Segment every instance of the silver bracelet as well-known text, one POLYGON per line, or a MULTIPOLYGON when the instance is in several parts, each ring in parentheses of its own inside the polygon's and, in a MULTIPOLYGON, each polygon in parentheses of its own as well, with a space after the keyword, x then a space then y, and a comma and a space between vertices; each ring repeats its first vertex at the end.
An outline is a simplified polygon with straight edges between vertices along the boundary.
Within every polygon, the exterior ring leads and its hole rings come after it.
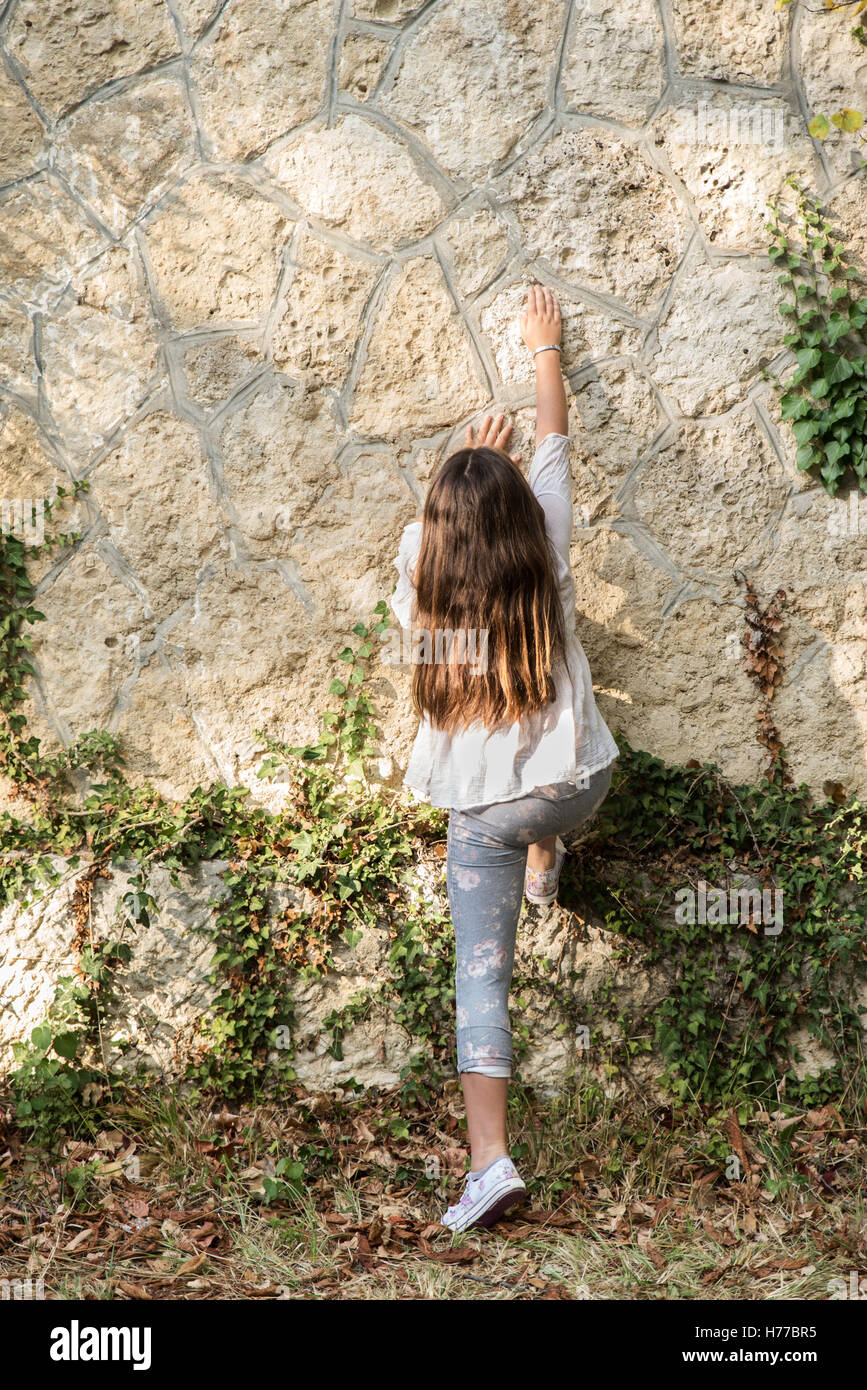
POLYGON ((559 354, 561 351, 561 346, 558 344, 552 344, 548 345, 543 345, 535 349, 532 354, 534 358, 538 352, 549 350, 556 350, 559 354))

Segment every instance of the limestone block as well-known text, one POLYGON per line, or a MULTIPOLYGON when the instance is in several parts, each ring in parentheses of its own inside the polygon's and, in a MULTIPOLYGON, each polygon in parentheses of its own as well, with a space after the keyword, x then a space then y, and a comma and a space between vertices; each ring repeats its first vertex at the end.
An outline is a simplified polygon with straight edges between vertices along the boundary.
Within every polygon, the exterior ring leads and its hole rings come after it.
POLYGON ((717 246, 766 251, 770 242, 766 228, 767 202, 781 191, 785 174, 790 171, 807 184, 814 182, 817 167, 812 143, 786 101, 778 97, 757 99, 747 95, 715 95, 712 102, 703 96, 683 103, 658 119, 656 141, 665 147, 673 172, 683 181, 694 203, 699 223, 707 241, 717 246))
POLYGON ((352 0, 352 13, 356 19, 383 22, 400 22, 422 7, 423 0, 352 0))
POLYGON ((867 284, 867 181, 858 173, 846 180, 836 192, 827 207, 833 229, 842 236, 847 259, 860 271, 859 283, 867 284))
POLYGON ((98 311, 116 320, 146 328, 154 322, 141 259, 134 245, 114 245, 90 262, 84 270, 73 277, 67 299, 73 299, 76 304, 98 311))
POLYGON ((549 85, 554 69, 567 6, 560 0, 538 7, 525 7, 512 0, 489 0, 479 3, 435 7, 426 21, 415 29, 405 49, 394 84, 380 100, 381 107, 425 143, 444 170, 474 182, 480 181, 488 169, 514 150, 535 118, 544 110, 549 85))
POLYGON ((323 100, 333 21, 331 0, 247 0, 241 5, 229 5, 214 28, 205 34, 194 50, 192 70, 201 121, 213 157, 223 161, 242 161, 315 114, 323 100))
POLYGON ((158 76, 103 98, 94 99, 67 118, 55 138, 56 162, 76 191, 85 199, 115 235, 120 235, 131 219, 157 198, 195 157, 195 130, 181 82, 158 76))
POLYGON ((189 346, 184 355, 184 367, 190 396, 206 408, 228 398, 237 386, 262 363, 263 359, 252 342, 236 334, 218 334, 189 346))
POLYGON ((611 730, 624 732, 634 745, 658 749, 661 737, 665 746, 674 746, 679 729, 678 712, 671 704, 672 673, 660 643, 663 606, 669 602, 676 588, 675 580, 659 563, 651 548, 640 546, 641 537, 601 525, 575 529, 571 559, 575 583, 576 629, 590 663, 596 700, 611 730), (650 722, 666 716, 672 723, 664 729, 650 722), (664 693, 660 688, 658 671, 665 666, 664 693))
MULTIPOLYGON (((639 649, 650 648, 657 639, 663 626, 662 610, 670 601, 677 586, 676 576, 658 562, 664 558, 641 544, 643 538, 621 525, 617 529, 601 523, 587 527, 576 525, 573 537, 572 560, 575 583, 576 609, 581 629, 580 636, 589 657, 592 650, 600 666, 599 673, 592 667, 595 682, 607 689, 619 687, 611 661, 616 653, 619 669, 628 670, 628 663, 639 649)), ((622 704, 638 702, 631 680, 626 677, 618 690, 622 704)))
POLYGON ((165 0, 97 0, 24 0, 15 7, 7 35, 8 50, 22 66, 29 86, 45 112, 55 117, 109 81, 138 72, 178 52, 178 37, 165 0))
POLYGON ((0 384, 26 396, 34 396, 36 383, 36 368, 31 354, 32 324, 28 316, 0 300, 0 384))
MULTIPOLYGON (((832 497, 815 481, 811 488, 792 498, 778 525, 775 548, 760 572, 764 589, 771 592, 779 586, 796 595, 798 620, 810 626, 806 641, 811 644, 818 637, 831 646, 848 640, 863 641, 867 638, 864 604, 867 593, 863 573, 863 547, 867 521, 867 498, 855 489, 832 497)), ((802 654, 798 649, 790 656, 789 667, 796 666, 802 654)))
POLYGON ((208 22, 217 12, 220 7, 220 0, 175 0, 174 7, 187 34, 195 36, 203 30, 208 22))
MULTIPOLYGON (((410 702, 411 667, 407 663, 397 664, 391 654, 398 639, 392 637, 382 651, 382 667, 378 666, 369 686, 378 711, 377 726, 381 736, 377 744, 392 760, 392 785, 399 790, 409 758, 418 723, 410 702)), ((397 628, 396 619, 391 614, 391 623, 397 628)), ((393 585, 388 585, 389 593, 393 585)))
POLYGON ((785 323, 777 307, 783 296, 774 269, 760 268, 752 262, 740 260, 710 266, 697 260, 687 267, 679 280, 669 308, 658 330, 658 347, 652 358, 652 374, 660 387, 686 415, 709 414, 725 410, 742 397, 750 381, 758 377, 762 366, 771 360, 781 349, 785 323))
MULTIPOLYGON (((867 50, 850 35, 849 10, 829 14, 818 7, 803 6, 798 35, 800 52, 799 71, 809 116, 822 113, 829 118, 841 109, 852 108, 865 112, 864 94, 867 89, 867 50)), ((859 165, 864 152, 857 136, 834 130, 820 143, 824 154, 839 172, 847 171, 859 165)))
POLYGON ((136 671, 134 682, 127 682, 116 720, 116 733, 121 742, 130 780, 135 783, 146 780, 161 794, 171 799, 187 795, 197 786, 206 786, 220 777, 220 768, 200 739, 188 688, 186 670, 181 651, 171 642, 171 634, 159 651, 141 654, 142 666, 136 671))
MULTIPOLYGON (((214 913, 211 903, 226 893, 218 873, 223 864, 205 863, 193 874, 181 873, 177 887, 171 883, 167 869, 157 864, 149 870, 149 889, 160 904, 160 913, 152 915, 147 927, 142 924, 126 930, 123 938, 133 949, 129 963, 118 971, 119 996, 126 1001, 110 1012, 106 1032, 112 1044, 126 1044, 106 1048, 109 1065, 128 1071, 141 1069, 176 1076, 178 1068, 178 1042, 190 1043, 196 1026, 218 992, 208 979, 215 947, 210 932, 200 933, 196 928, 212 926, 214 913)), ((97 939, 117 937, 117 912, 138 865, 114 866, 111 881, 100 886, 92 901, 93 930, 97 939)))
POLYGON ((145 417, 133 430, 127 432, 121 445, 102 460, 91 475, 91 495, 107 525, 109 538, 125 559, 147 595, 149 609, 159 622, 195 596, 197 579, 217 548, 224 520, 216 506, 196 430, 161 411, 145 417))
POLYGON ((426 490, 426 486, 431 480, 437 466, 444 457, 443 451, 436 449, 430 449, 416 444, 411 448, 408 461, 402 460, 407 468, 408 473, 426 490))
POLYGON ((341 50, 339 69, 339 88, 358 102, 367 100, 375 88, 390 52, 390 45, 380 38, 368 33, 351 33, 346 36, 341 50))
POLYGON ((70 481, 65 476, 61 476, 50 460, 39 428, 32 417, 4 402, 0 407, 0 498, 44 499, 54 495, 56 487, 70 481))
MULTIPOLYGON (((596 311, 579 300, 560 295, 563 336, 561 362, 564 372, 571 372, 587 362, 639 350, 641 336, 639 330, 596 311)), ((532 355, 523 342, 520 329, 520 313, 526 304, 527 284, 523 282, 500 291, 480 312, 481 327, 494 357, 501 380, 505 383, 520 383, 532 391, 535 378, 535 368, 532 355)))
POLYGON ((346 377, 361 330, 363 312, 379 270, 377 263, 348 256, 302 227, 291 251, 290 262, 295 267, 281 303, 271 340, 271 350, 274 362, 281 370, 293 375, 310 371, 318 384, 327 384, 339 389, 346 377))
POLYGON ((586 0, 574 10, 561 76, 561 90, 568 109, 619 121, 629 125, 641 125, 649 116, 662 94, 666 78, 662 27, 657 7, 653 0, 631 0, 625 5, 612 0, 586 0))
POLYGON ((147 325, 125 322, 98 310, 79 305, 45 324, 42 347, 43 372, 48 405, 70 451, 86 453, 106 442, 119 425, 139 407, 156 381, 159 349, 147 325))
POLYGON ((83 533, 87 526, 87 514, 82 497, 57 499, 58 486, 71 492, 71 478, 56 465, 54 454, 42 431, 32 417, 10 404, 0 403, 0 507, 2 511, 2 525, 24 542, 28 576, 32 583, 39 585, 58 563, 66 551, 42 549, 44 538, 57 534, 83 533), (49 504, 57 502, 56 509, 49 515, 49 504))
POLYGON ((636 314, 649 314, 660 301, 690 233, 688 219, 666 179, 648 163, 641 151, 601 129, 562 132, 538 150, 531 153, 503 181, 503 193, 508 196, 522 230, 525 248, 530 256, 543 258, 569 283, 615 297, 636 314))
POLYGON ((867 688, 867 645, 862 629, 861 639, 834 637, 830 644, 815 639, 784 681, 774 700, 774 717, 782 730, 792 776, 797 781, 805 781, 820 794, 826 781, 839 782, 852 793, 862 784, 867 763, 867 717, 865 713, 865 692, 867 688))
MULTIPOLYGON (((42 897, 31 901, 26 907, 16 900, 8 904, 0 911, 0 1065, 9 1069, 13 1066, 12 1043, 29 1039, 32 1030, 42 1024, 54 996, 58 976, 73 974, 77 958, 73 947, 72 902, 75 875, 69 874, 64 882, 42 897)), ((60 857, 50 856, 53 867, 62 873, 69 868, 60 857)))
MULTIPOLYGON (((664 420, 651 386, 632 366, 601 365, 576 386, 569 428, 579 465, 608 489, 617 485, 649 446, 664 420)), ((578 521, 591 518, 593 512, 581 510, 590 507, 592 498, 582 495, 575 498, 578 521)))
POLYGON ((378 250, 389 250, 423 237, 440 219, 445 211, 437 191, 424 180, 405 145, 354 113, 343 117, 333 127, 309 128, 267 160, 276 183, 290 195, 308 217, 378 250))
POLYGON ((40 121, 20 86, 4 71, 0 71, 0 128, 3 132, 2 146, 0 150, 0 184, 12 181, 30 171, 39 155, 43 145, 43 130, 40 121))
POLYGON ((255 771, 262 762, 253 730, 264 729, 282 735, 289 721, 301 715, 312 721, 304 661, 311 642, 310 614, 277 568, 236 568, 224 562, 200 585, 195 608, 172 629, 172 639, 183 655, 191 714, 199 740, 221 778, 232 784, 255 782, 255 771))
POLYGON ((386 452, 370 450, 341 461, 339 474, 293 538, 293 555, 304 581, 317 600, 320 612, 332 616, 334 630, 350 631, 354 622, 367 619, 376 603, 390 590, 396 573, 392 565, 403 526, 414 516, 413 500, 386 452), (371 524, 359 525, 359 518, 367 518, 371 524))
POLYGON ((688 421, 675 439, 644 465, 635 490, 635 505, 639 516, 665 551, 682 570, 695 574, 726 576, 736 567, 749 571, 771 547, 773 534, 789 487, 780 462, 749 411, 741 411, 701 426, 688 421))
POLYGON ((43 310, 55 304, 74 273, 107 247, 105 239, 73 201, 55 185, 43 177, 13 189, 0 203, 0 283, 26 305, 43 310))
POLYGON ((491 281, 502 267, 510 249, 506 228, 486 205, 459 214, 442 228, 442 239, 448 248, 447 255, 458 287, 463 295, 474 296, 491 281))
POLYGON ((429 430, 456 420, 481 406, 488 395, 473 361, 468 335, 460 322, 438 268, 431 259, 419 257, 409 260, 390 284, 377 318, 353 401, 350 425, 357 431, 385 439, 395 439, 401 432, 429 430))
POLYGON ((402 1070, 418 1047, 404 1030, 386 1018, 381 1010, 362 1020, 341 1041, 342 1058, 336 1059, 328 1051, 331 1036, 323 1031, 322 1022, 332 1011, 345 1006, 367 983, 362 975, 337 981, 327 980, 302 988, 298 991, 296 1010, 297 1030, 300 1037, 312 1041, 306 1046, 300 1044, 291 1064, 302 1085, 312 1089, 326 1090, 363 1075, 371 1079, 369 1084, 376 1086, 394 1085, 399 1081, 402 1070))
POLYGON ((620 528, 595 527, 578 532, 573 550, 578 632, 590 663, 598 705, 610 728, 621 731, 635 747, 646 748, 667 761, 682 762, 685 747, 697 758, 719 763, 733 779, 757 780, 763 765, 762 749, 750 737, 755 724, 755 689, 741 668, 742 650, 737 644, 744 625, 740 594, 731 578, 722 587, 718 600, 696 594, 672 605, 678 586, 676 574, 661 566, 666 554, 653 541, 666 539, 620 528))
POLYGON ((253 556, 259 559, 291 556, 294 536, 338 475, 334 459, 340 439, 327 400, 321 392, 305 394, 300 388, 273 382, 227 419, 220 436, 222 474, 228 494, 228 508, 253 556))
MULTIPOLYGON (((303 1085, 324 1090, 360 1074, 376 1076, 378 1085, 394 1084, 413 1050, 412 1039, 389 1018, 391 1000, 384 994, 371 1006, 368 1016, 347 1032, 340 1060, 329 1055, 330 1034, 323 1024, 330 1013, 343 1009, 360 991, 375 993, 385 973, 387 936, 383 928, 365 927, 356 946, 351 950, 339 944, 334 953, 334 966, 325 977, 294 981, 292 991, 295 1016, 293 1034, 295 1049, 292 1066, 303 1085)), ((276 1050, 269 1060, 277 1062, 276 1050)))
MULTIPOLYGON (((212 901, 226 892, 218 874, 225 865, 209 862, 200 866, 195 874, 181 874, 178 887, 171 884, 167 870, 159 864, 150 868, 150 888, 161 905, 148 927, 124 928, 123 940, 132 947, 132 960, 118 971, 120 1005, 110 1018, 106 1039, 122 1039, 132 1045, 125 1053, 107 1046, 107 1061, 125 1068, 141 1067, 177 1075, 177 1039, 189 1031, 217 993, 207 979, 214 948, 208 935, 197 935, 193 928, 213 921, 212 901)), ((59 975, 75 975, 76 963, 72 898, 76 882, 87 869, 84 863, 77 872, 60 858, 51 861, 64 875, 63 881, 22 910, 17 903, 5 908, 0 923, 0 1065, 12 1065, 12 1043, 24 1039, 45 1019, 59 975)), ((91 900, 91 927, 96 940, 118 937, 118 912, 138 865, 113 866, 108 880, 97 880, 91 900)))
POLYGON ((159 294, 177 328, 184 329, 215 323, 251 324, 260 321, 270 304, 276 285, 281 252, 292 226, 277 208, 248 185, 226 179, 199 175, 169 197, 147 224, 147 254, 153 269, 159 294))
MULTIPOLYGON (((529 1029, 529 1045, 521 1070, 533 1072, 534 1086, 549 1096, 562 1091, 565 1078, 575 1075, 593 1077, 603 1086, 610 1087, 610 1079, 605 1074, 604 1062, 596 1061, 594 1049, 581 1048, 576 1032, 581 1023, 600 1030, 603 1036, 614 1037, 617 1031, 610 1022, 599 1017, 599 991, 615 991, 618 998, 629 999, 629 1014, 665 997, 669 989, 671 973, 664 965, 650 966, 641 950, 632 951, 627 965, 618 964, 619 936, 568 912, 542 914, 518 936, 516 955, 522 972, 541 973, 545 978, 553 973, 570 994, 570 1018, 568 1022, 534 990, 527 991, 524 1017, 529 1029)), ((641 1081, 652 1088, 657 1068, 652 1063, 641 1081)))
POLYGON ((802 1060, 793 1064, 792 1070, 798 1079, 802 1080, 806 1077, 818 1077, 825 1070, 836 1064, 838 1058, 835 1052, 820 1043, 806 1026, 792 1031, 791 1042, 793 1049, 798 1049, 802 1055, 802 1060))
MULTIPOLYGON (((781 416, 780 393, 771 381, 757 382, 750 392, 754 406, 786 472, 792 493, 814 492, 821 485, 813 474, 799 469, 796 460, 798 445, 792 431, 791 423, 783 421, 781 416)), ((784 383, 797 364, 791 358, 791 365, 779 373, 784 383)))
POLYGON ((787 48, 788 15, 759 0, 717 0, 713 5, 697 5, 689 0, 672 0, 671 10, 681 72, 686 74, 735 83, 773 84, 783 80, 787 48))
POLYGON ((111 728, 116 692, 133 672, 141 634, 146 625, 147 612, 142 599, 112 573, 94 545, 86 545, 72 554, 48 591, 40 596, 40 605, 47 618, 33 627, 33 651, 56 716, 72 737, 97 728, 111 728))

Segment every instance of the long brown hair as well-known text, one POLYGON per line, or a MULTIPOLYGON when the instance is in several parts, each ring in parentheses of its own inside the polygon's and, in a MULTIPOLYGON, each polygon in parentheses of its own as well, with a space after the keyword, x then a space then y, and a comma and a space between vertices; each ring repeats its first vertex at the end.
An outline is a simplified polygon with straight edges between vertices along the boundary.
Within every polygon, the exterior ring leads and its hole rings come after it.
POLYGON ((484 664, 461 659, 459 644, 453 643, 446 660, 436 659, 438 651, 417 652, 412 681, 412 703, 418 715, 426 714, 434 727, 453 732, 479 721, 488 728, 511 724, 526 713, 544 708, 556 695, 552 672, 565 647, 563 613, 541 507, 518 467, 496 449, 484 446, 460 448, 447 459, 429 488, 424 508, 421 544, 413 578, 416 592, 413 627, 427 633, 487 633, 484 664))

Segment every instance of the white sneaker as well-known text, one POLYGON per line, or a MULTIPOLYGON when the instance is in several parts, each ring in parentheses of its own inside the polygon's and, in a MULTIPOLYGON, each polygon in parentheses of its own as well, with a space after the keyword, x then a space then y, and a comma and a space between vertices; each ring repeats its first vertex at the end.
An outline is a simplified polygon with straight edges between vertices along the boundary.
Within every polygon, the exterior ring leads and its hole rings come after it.
POLYGON ((468 1174, 463 1195, 457 1204, 449 1208, 441 1219, 442 1225, 459 1232, 474 1226, 489 1227, 526 1194, 526 1186, 508 1155, 503 1155, 486 1169, 480 1178, 471 1178, 468 1174))
POLYGON ((539 905, 546 905, 556 901, 561 870, 567 849, 558 836, 555 843, 555 863, 551 869, 544 871, 536 871, 526 868, 524 892, 528 902, 539 905))

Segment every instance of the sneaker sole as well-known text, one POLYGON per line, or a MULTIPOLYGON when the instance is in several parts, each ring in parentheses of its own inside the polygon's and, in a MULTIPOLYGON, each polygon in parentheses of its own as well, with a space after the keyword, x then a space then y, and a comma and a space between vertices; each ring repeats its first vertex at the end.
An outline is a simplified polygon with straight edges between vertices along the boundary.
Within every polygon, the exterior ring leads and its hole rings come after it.
POLYGON ((474 1226, 482 1226, 486 1228, 493 1224, 503 1216, 510 1208, 523 1200, 526 1195, 526 1187, 522 1185, 519 1189, 511 1185, 477 1216, 469 1216, 465 1222, 457 1222, 452 1225, 441 1223, 454 1232, 462 1232, 474 1226))
POLYGON ((512 1208, 522 1202, 526 1195, 526 1188, 522 1191, 513 1191, 506 1194, 478 1219, 474 1224, 486 1228, 490 1227, 512 1208))
POLYGON ((557 900, 558 892, 556 891, 552 894, 548 896, 541 896, 533 895, 525 891, 525 897, 528 902, 535 905, 549 905, 557 900))

